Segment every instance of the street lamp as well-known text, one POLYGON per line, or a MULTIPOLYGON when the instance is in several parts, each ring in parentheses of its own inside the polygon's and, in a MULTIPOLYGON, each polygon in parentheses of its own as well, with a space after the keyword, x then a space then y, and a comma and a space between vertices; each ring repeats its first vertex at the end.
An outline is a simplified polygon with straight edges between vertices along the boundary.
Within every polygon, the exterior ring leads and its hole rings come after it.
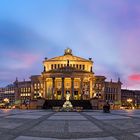
POLYGON ((133 109, 132 102, 133 100, 130 98, 128 98, 127 101, 131 106, 133 109))
POLYGON ((8 98, 4 98, 4 100, 2 100, 6 103, 9 103, 9 99, 8 98))
POLYGON ((127 101, 129 103, 131 103, 133 100, 130 98, 128 98, 127 101))
POLYGON ((6 108, 8 108, 9 103, 9 99, 8 98, 4 98, 4 100, 3 100, 5 103, 6 108))

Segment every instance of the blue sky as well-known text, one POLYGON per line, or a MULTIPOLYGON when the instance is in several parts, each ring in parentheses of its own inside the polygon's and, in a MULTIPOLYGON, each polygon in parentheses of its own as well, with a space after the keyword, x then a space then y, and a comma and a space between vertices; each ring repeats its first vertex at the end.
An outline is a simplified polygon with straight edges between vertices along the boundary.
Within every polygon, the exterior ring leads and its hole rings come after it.
POLYGON ((109 79, 117 80, 119 76, 123 83, 123 88, 140 89, 140 54, 139 56, 140 48, 140 0, 118 0, 116 1, 110 0, 38 0, 5 0, 0 2, 0 87, 14 81, 17 76, 21 80, 26 79, 34 74, 40 74, 43 69, 42 62, 45 57, 51 58, 55 56, 62 55, 65 48, 69 47, 73 50, 73 54, 86 58, 92 57, 94 62, 93 72, 94 71, 96 75, 103 75, 109 79))

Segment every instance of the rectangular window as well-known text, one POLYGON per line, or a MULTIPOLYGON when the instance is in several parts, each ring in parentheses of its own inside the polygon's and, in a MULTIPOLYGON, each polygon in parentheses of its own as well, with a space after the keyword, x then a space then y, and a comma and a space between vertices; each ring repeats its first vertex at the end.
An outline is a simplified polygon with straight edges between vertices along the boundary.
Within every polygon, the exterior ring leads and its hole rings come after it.
POLYGON ((61 82, 57 82, 57 88, 61 88, 61 82))
POLYGON ((83 65, 83 70, 85 70, 85 65, 83 65))
POLYGON ((78 68, 78 64, 76 64, 76 68, 78 68))
POLYGON ((55 70, 56 68, 56 63, 55 65, 55 70))
POLYGON ((78 82, 74 82, 74 88, 78 88, 79 86, 78 82))
POLYGON ((70 88, 70 83, 68 81, 66 84, 66 88, 70 88))

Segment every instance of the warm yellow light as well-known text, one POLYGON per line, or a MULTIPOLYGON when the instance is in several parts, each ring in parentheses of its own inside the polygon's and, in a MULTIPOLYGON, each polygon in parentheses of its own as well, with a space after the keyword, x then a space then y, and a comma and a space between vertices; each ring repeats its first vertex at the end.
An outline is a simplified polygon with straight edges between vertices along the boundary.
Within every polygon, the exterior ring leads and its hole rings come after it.
POLYGON ((133 101, 130 97, 128 100, 127 98, 127 102, 131 103, 133 101))
POLYGON ((132 107, 133 111, 135 108, 136 107, 132 107))
POLYGON ((3 101, 7 103, 9 103, 9 99, 7 98, 6 97, 3 101))

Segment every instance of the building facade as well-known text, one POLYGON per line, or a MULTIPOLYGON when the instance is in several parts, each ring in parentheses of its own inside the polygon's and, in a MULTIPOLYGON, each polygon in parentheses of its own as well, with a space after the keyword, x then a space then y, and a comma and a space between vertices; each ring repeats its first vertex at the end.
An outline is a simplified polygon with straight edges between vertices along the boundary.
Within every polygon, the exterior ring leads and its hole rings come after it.
POLYGON ((122 106, 129 108, 135 107, 136 108, 140 108, 140 90, 134 90, 122 89, 121 92, 121 98, 122 106))
POLYGON ((15 87, 12 83, 11 85, 9 85, 3 88, 0 88, 0 103, 4 103, 5 101, 9 103, 10 104, 16 103, 15 102, 16 98, 15 97, 15 87))
POLYGON ((44 59, 43 64, 44 68, 42 73, 39 75, 34 75, 30 77, 31 81, 18 81, 18 78, 14 83, 14 85, 15 99, 22 100, 31 100, 39 98, 43 98, 47 100, 65 100, 66 98, 66 94, 69 93, 70 95, 70 100, 91 100, 98 99, 102 102, 105 102, 107 100, 113 104, 119 104, 121 100, 121 83, 119 78, 117 82, 107 82, 105 76, 99 76, 95 75, 93 71, 94 69, 94 63, 92 59, 92 58, 87 59, 83 58, 73 55, 72 50, 68 48, 64 51, 64 55, 56 57, 50 59, 46 58, 44 59))

